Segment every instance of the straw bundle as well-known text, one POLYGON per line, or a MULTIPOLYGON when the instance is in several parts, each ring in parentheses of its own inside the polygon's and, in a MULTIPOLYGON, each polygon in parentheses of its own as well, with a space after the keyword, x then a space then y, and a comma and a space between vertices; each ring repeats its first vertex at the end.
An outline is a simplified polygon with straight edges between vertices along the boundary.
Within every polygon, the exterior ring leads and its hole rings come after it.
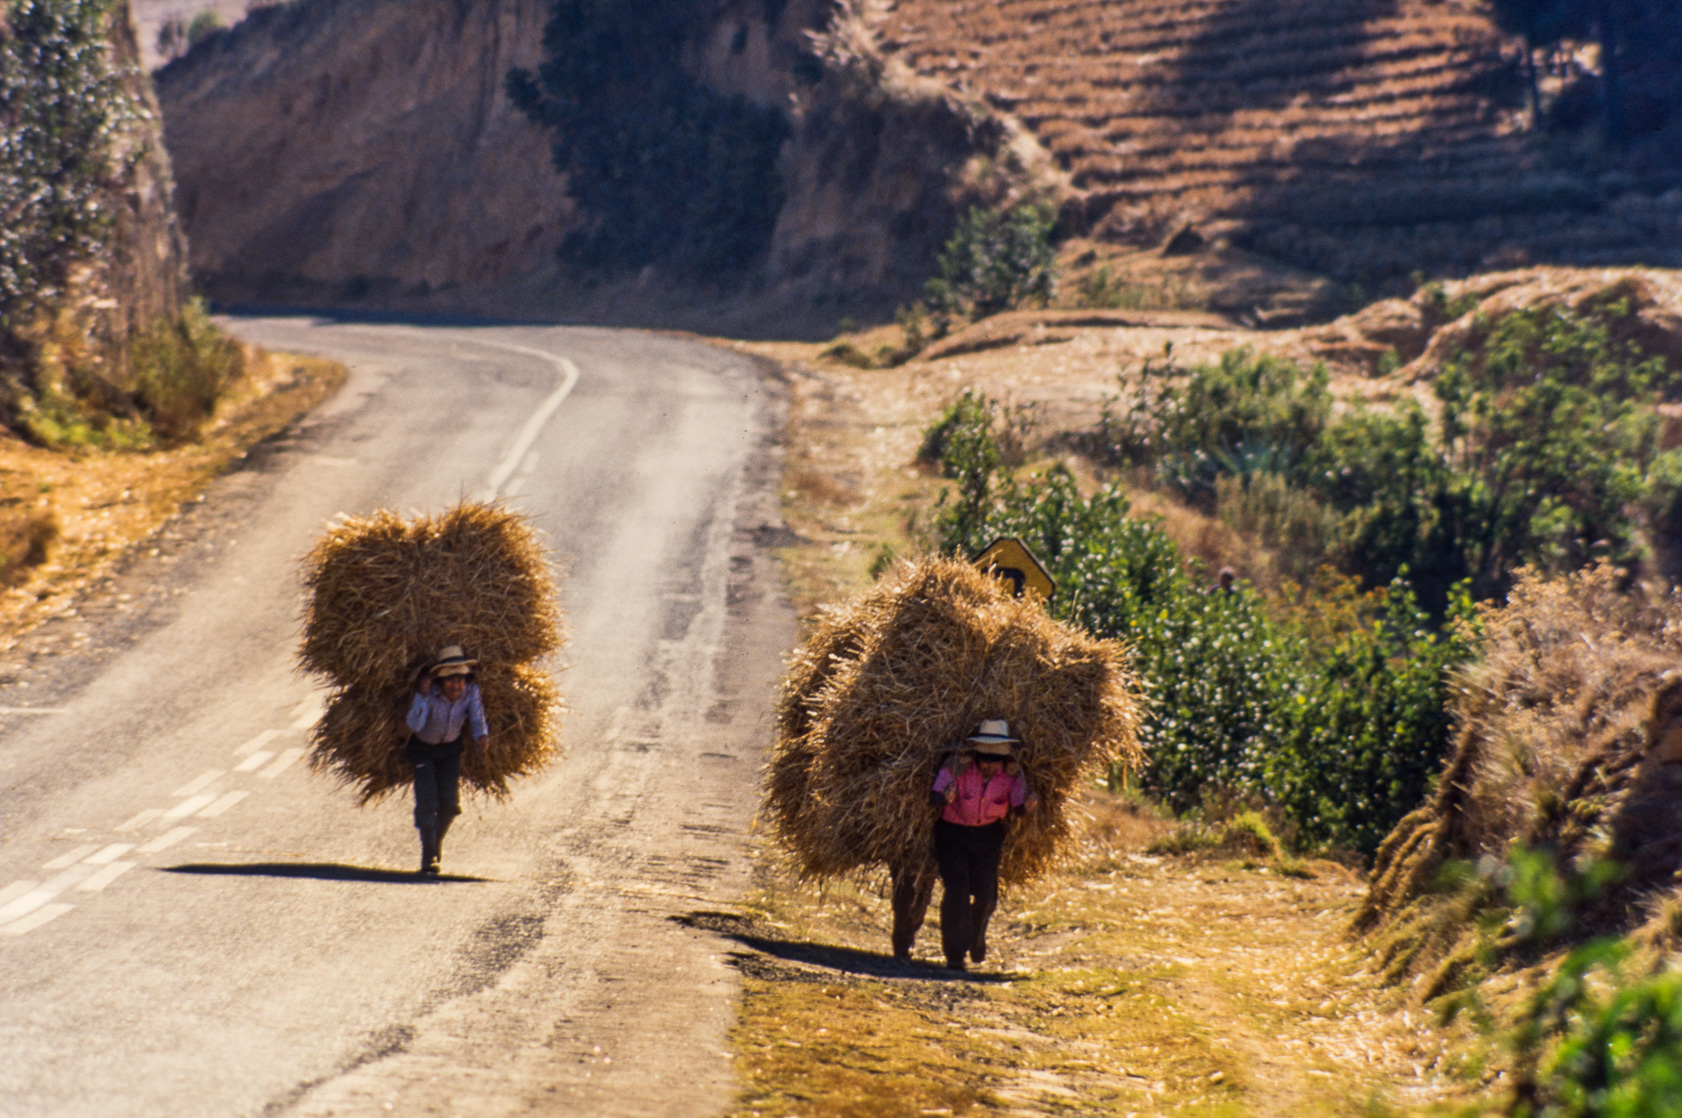
POLYGON ((1017 750, 1041 804, 1039 811, 1009 822, 1000 876, 1005 883, 1028 881, 1053 865, 1071 833, 1072 795, 1096 766, 1121 759, 1140 760, 1134 682, 1119 644, 1091 639, 1050 619, 1039 602, 1010 598, 999 582, 958 561, 928 559, 827 617, 791 664, 778 717, 778 739, 765 774, 765 816, 807 877, 828 878, 887 864, 928 871, 935 814, 926 800, 940 763, 983 718, 1006 718, 1023 743, 1017 750))
POLYGON ((550 677, 534 663, 559 649, 565 634, 548 558, 532 527, 520 516, 495 505, 466 502, 439 515, 405 519, 389 511, 337 523, 303 560, 303 583, 308 596, 299 661, 305 670, 324 677, 335 687, 325 713, 311 734, 311 766, 354 786, 365 804, 411 782, 412 774, 400 748, 410 735, 404 720, 418 673, 442 645, 458 644, 480 662, 477 672, 490 728, 490 750, 464 752, 463 777, 470 787, 500 798, 508 795, 510 779, 536 772, 556 754, 560 697, 550 677))

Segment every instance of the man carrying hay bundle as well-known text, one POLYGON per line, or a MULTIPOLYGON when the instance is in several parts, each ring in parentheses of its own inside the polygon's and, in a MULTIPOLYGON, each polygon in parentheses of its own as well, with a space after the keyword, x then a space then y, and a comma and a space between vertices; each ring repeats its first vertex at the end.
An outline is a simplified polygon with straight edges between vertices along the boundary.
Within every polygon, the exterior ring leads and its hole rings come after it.
POLYGON ((892 879, 895 954, 907 959, 938 874, 936 830, 949 808, 941 782, 937 812, 931 809, 931 793, 957 744, 973 736, 992 738, 974 745, 1017 749, 998 761, 1033 773, 1035 799, 1017 774, 981 773, 981 754, 972 776, 953 771, 954 802, 979 779, 988 799, 1004 794, 1004 811, 996 816, 997 804, 963 818, 995 827, 997 862, 988 841, 965 881, 952 875, 941 911, 947 959, 987 954, 973 932, 990 912, 997 889, 1030 881, 1054 866, 1068 847, 1080 789, 1116 760, 1139 764, 1135 683, 1121 645, 1094 639, 1049 617, 1041 601, 1014 598, 1002 582, 956 559, 928 559, 903 569, 851 603, 828 612, 791 663, 779 709, 777 739, 766 771, 763 812, 803 878, 819 880, 849 875, 873 878, 885 867, 892 879))
POLYGON ((477 661, 468 658, 461 647, 453 644, 440 651, 435 663, 421 673, 405 722, 412 734, 404 750, 414 776, 415 820, 422 844, 421 873, 440 874, 442 842, 454 818, 460 814, 459 787, 464 729, 481 754, 488 748, 489 731, 480 690, 471 673, 477 661))

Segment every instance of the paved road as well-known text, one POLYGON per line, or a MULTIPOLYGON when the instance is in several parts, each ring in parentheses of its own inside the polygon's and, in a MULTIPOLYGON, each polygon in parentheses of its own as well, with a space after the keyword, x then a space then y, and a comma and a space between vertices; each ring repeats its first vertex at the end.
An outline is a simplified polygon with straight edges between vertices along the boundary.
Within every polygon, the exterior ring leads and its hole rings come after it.
POLYGON ((721 942, 670 917, 730 902, 747 882, 744 842, 773 685, 794 626, 763 543, 775 541, 780 393, 751 362, 685 340, 589 329, 428 327, 242 318, 236 332, 263 345, 336 357, 354 370, 340 395, 216 487, 182 532, 194 538, 126 575, 137 595, 167 602, 126 622, 113 612, 103 656, 64 657, 26 688, 0 687, 0 1115, 118 1116, 444 1114, 703 1115, 725 1106, 732 1085, 724 1047, 736 983, 721 942), (440 506, 490 486, 531 513, 569 570, 563 594, 572 618, 565 761, 519 787, 511 805, 473 805, 450 834, 444 882, 414 880, 417 845, 404 802, 361 809, 299 760, 320 697, 291 669, 297 622, 296 559, 335 513, 440 506), (48 701, 63 714, 13 714, 48 701))

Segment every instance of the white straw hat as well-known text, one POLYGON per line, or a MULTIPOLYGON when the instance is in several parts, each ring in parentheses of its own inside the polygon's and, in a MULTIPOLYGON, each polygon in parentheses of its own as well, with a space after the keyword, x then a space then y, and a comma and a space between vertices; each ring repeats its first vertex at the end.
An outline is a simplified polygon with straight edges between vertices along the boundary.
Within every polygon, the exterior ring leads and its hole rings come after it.
POLYGON ((451 645, 441 649, 429 674, 436 679, 449 676, 470 674, 477 661, 467 657, 461 646, 451 645))
POLYGON ((988 719, 981 722, 977 731, 969 736, 967 741, 977 746, 975 753, 993 756, 1009 756, 1011 752, 1009 745, 1019 740, 1011 735, 1008 721, 1001 719, 988 719))

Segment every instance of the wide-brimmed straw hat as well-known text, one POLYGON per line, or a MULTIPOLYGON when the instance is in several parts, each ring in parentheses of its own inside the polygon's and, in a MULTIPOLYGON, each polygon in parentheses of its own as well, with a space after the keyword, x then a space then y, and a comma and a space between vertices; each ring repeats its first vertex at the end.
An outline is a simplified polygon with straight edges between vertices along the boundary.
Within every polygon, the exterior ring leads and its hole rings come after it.
POLYGON ((429 671, 432 678, 442 678, 450 676, 471 674, 473 667, 477 664, 477 660, 468 658, 461 646, 451 645, 440 650, 434 664, 429 671))
POLYGON ((1011 735, 1010 729, 1007 721, 1002 719, 989 719, 981 722, 977 731, 969 736, 967 741, 973 745, 976 753, 982 755, 1008 757, 1013 753, 1009 746, 1019 740, 1011 735))

